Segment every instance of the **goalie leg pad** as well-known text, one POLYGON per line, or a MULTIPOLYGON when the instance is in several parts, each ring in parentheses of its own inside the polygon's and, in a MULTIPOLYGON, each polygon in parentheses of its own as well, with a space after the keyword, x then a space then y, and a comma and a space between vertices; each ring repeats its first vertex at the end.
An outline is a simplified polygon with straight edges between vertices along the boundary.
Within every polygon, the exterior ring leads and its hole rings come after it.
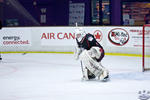
POLYGON ((89 80, 88 75, 88 70, 85 66, 85 68, 83 68, 83 75, 82 80, 86 80, 85 81, 89 80))
POLYGON ((100 64, 100 63, 93 59, 89 54, 87 50, 85 50, 81 53, 80 58, 80 59, 83 63, 85 67, 86 66, 89 70, 89 71, 95 75, 96 76, 100 76, 102 74, 103 70, 103 68, 100 64))
POLYGON ((88 78, 91 79, 97 78, 96 77, 96 76, 88 70, 88 78))

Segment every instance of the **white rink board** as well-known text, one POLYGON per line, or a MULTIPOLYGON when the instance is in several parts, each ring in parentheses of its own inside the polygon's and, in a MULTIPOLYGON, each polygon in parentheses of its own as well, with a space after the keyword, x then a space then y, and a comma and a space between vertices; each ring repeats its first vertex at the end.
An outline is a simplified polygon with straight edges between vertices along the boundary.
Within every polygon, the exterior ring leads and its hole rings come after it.
MULTIPOLYGON (((1 44, 1 48, 0 46, 1 51, 53 51, 70 52, 74 51, 75 41, 75 27, 32 27, 26 28, 20 27, 16 28, 3 28, 0 32, 6 34, 0 34, 1 40, 0 38, 1 44), (9 46, 5 45, 6 46, 2 45, 2 44, 4 40, 3 36, 11 36, 10 32, 11 33, 15 34, 20 34, 24 40, 29 40, 30 42, 30 44, 25 46, 25 48, 22 44, 21 46, 15 45, 15 46, 10 44, 9 46), (15 30, 15 33, 14 32, 13 30, 15 30), (10 31, 11 29, 12 31, 12 32, 10 31), (17 46, 17 50, 16 48, 17 46)), ((124 53, 137 54, 141 54, 142 50, 141 45, 142 47, 142 27, 121 27, 116 26, 110 27, 111 26, 104 27, 98 26, 100 27, 83 27, 86 32, 86 33, 90 33, 94 35, 97 39, 97 40, 104 48, 106 52, 113 53, 124 53)))

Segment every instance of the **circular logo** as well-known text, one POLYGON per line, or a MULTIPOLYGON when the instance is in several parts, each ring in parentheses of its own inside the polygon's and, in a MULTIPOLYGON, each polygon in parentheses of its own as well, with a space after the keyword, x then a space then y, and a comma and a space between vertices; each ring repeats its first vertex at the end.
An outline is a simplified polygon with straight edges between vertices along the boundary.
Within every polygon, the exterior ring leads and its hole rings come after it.
POLYGON ((102 32, 99 30, 94 31, 94 34, 93 34, 97 41, 100 42, 102 39, 102 32))
POLYGON ((115 45, 120 46, 121 46, 125 45, 128 41, 129 39, 129 35, 127 31, 121 28, 117 28, 113 29, 109 32, 108 37, 109 41, 115 45))

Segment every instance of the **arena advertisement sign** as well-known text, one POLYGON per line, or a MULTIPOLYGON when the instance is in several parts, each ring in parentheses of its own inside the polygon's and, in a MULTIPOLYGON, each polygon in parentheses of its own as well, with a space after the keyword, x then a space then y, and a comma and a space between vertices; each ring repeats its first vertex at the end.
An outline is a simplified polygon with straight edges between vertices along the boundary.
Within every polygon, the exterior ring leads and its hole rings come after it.
MULTIPOLYGON (((76 45, 75 36, 75 27, 42 27, 40 28, 4 28, 1 30, 0 37, 0 45, 3 46, 30 46, 31 44, 31 34, 34 38, 33 42, 34 41, 38 41, 39 45, 44 46, 74 46, 76 45), (31 33, 32 30, 32 35, 31 33)), ((83 29, 87 32, 85 33, 89 33, 93 34, 99 43, 107 45, 109 47, 115 46, 118 47, 142 47, 142 27, 83 27, 83 29)))
MULTIPOLYGON (((76 36, 75 31, 75 27, 57 27, 53 28, 51 27, 49 28, 41 29, 40 37, 41 41, 41 45, 44 46, 54 46, 58 45, 63 46, 75 46, 76 44, 76 39, 75 41, 76 36)), ((102 40, 102 36, 103 36, 101 31, 97 29, 100 29, 98 28, 88 28, 84 27, 83 29, 85 30, 87 34, 89 33, 94 35, 97 41, 100 42, 102 40)))
MULTIPOLYGON (((141 32, 143 32, 142 28, 133 28, 128 31, 131 33, 133 33, 131 34, 132 37, 132 41, 131 41, 134 47, 142 47, 143 43, 142 45, 143 37, 143 33, 141 32), (132 34, 133 34, 134 34, 133 36, 132 34)), ((148 44, 147 47, 150 47, 149 42, 150 44, 150 34, 149 36, 150 32, 147 30, 146 29, 145 36, 145 40, 149 40, 144 42, 146 43, 144 44, 148 44)))
MULTIPOLYGON (((106 47, 142 47, 142 27, 83 27, 86 33, 90 33, 93 34, 98 42, 103 45, 104 44, 108 46, 106 47)), ((64 46, 74 46, 76 45, 75 36, 75 27, 52 27, 48 28, 40 28, 40 35, 41 45, 44 46, 57 46, 55 45, 64 46)))
MULTIPOLYGON (((15 52, 17 47, 17 50, 30 50, 45 51, 54 50, 58 51, 60 50, 64 51, 65 50, 70 51, 68 50, 72 51, 74 46, 76 46, 76 42, 75 38, 76 34, 75 33, 75 28, 77 27, 20 27, 17 27, 13 28, 4 28, 1 30, 0 31, 0 46, 1 50, 5 50, 4 46, 6 47, 7 45, 7 50, 15 50, 15 52), (30 48, 26 48, 26 46, 30 46, 30 48)), ((120 51, 126 53, 130 51, 128 50, 135 51, 137 50, 137 53, 139 53, 142 47, 142 27, 136 26, 138 27, 131 27, 115 26, 89 27, 84 26, 83 28, 87 34, 89 33, 93 34, 99 43, 105 48, 106 52, 109 51, 114 51, 115 50, 120 51), (124 49, 128 49, 127 51, 124 49)), ((148 31, 146 37, 149 40, 150 40, 149 33, 148 31)), ((149 41, 147 41, 146 40, 149 48, 149 41)))
POLYGON ((97 41, 100 42, 102 40, 103 36, 102 32, 100 30, 96 30, 96 32, 95 30, 93 34, 97 41))
POLYGON ((108 31, 107 30, 108 34, 108 41, 104 41, 106 42, 108 46, 113 47, 139 47, 137 48, 142 47, 142 27, 110 27, 107 29, 108 31))
POLYGON ((41 29, 40 37, 41 41, 41 45, 46 46, 46 45, 49 46, 57 46, 55 45, 64 46, 71 46, 76 45, 75 42, 75 35, 74 28, 61 27, 55 28, 57 27, 53 28, 51 27, 49 28, 41 29))
POLYGON ((26 29, 16 28, 2 28, 4 29, 0 30, 0 46, 31 46, 31 33, 30 29, 26 29))
POLYGON ((127 31, 121 28, 115 28, 111 30, 108 34, 108 38, 111 43, 118 46, 122 46, 126 44, 127 43, 129 39, 129 35, 127 31))

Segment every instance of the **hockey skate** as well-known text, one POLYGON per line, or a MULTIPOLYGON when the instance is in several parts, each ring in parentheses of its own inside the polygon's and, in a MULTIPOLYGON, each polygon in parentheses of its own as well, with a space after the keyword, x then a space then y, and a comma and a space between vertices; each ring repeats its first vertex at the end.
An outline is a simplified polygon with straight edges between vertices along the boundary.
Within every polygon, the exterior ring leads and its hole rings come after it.
POLYGON ((105 82, 109 81, 109 75, 108 75, 102 80, 101 81, 105 82))
POLYGON ((83 76, 81 79, 82 81, 86 81, 95 80, 95 78, 96 78, 94 74, 92 75, 88 75, 88 77, 83 76))
POLYGON ((108 70, 103 70, 102 74, 98 77, 99 80, 105 82, 109 81, 109 74, 108 70))

